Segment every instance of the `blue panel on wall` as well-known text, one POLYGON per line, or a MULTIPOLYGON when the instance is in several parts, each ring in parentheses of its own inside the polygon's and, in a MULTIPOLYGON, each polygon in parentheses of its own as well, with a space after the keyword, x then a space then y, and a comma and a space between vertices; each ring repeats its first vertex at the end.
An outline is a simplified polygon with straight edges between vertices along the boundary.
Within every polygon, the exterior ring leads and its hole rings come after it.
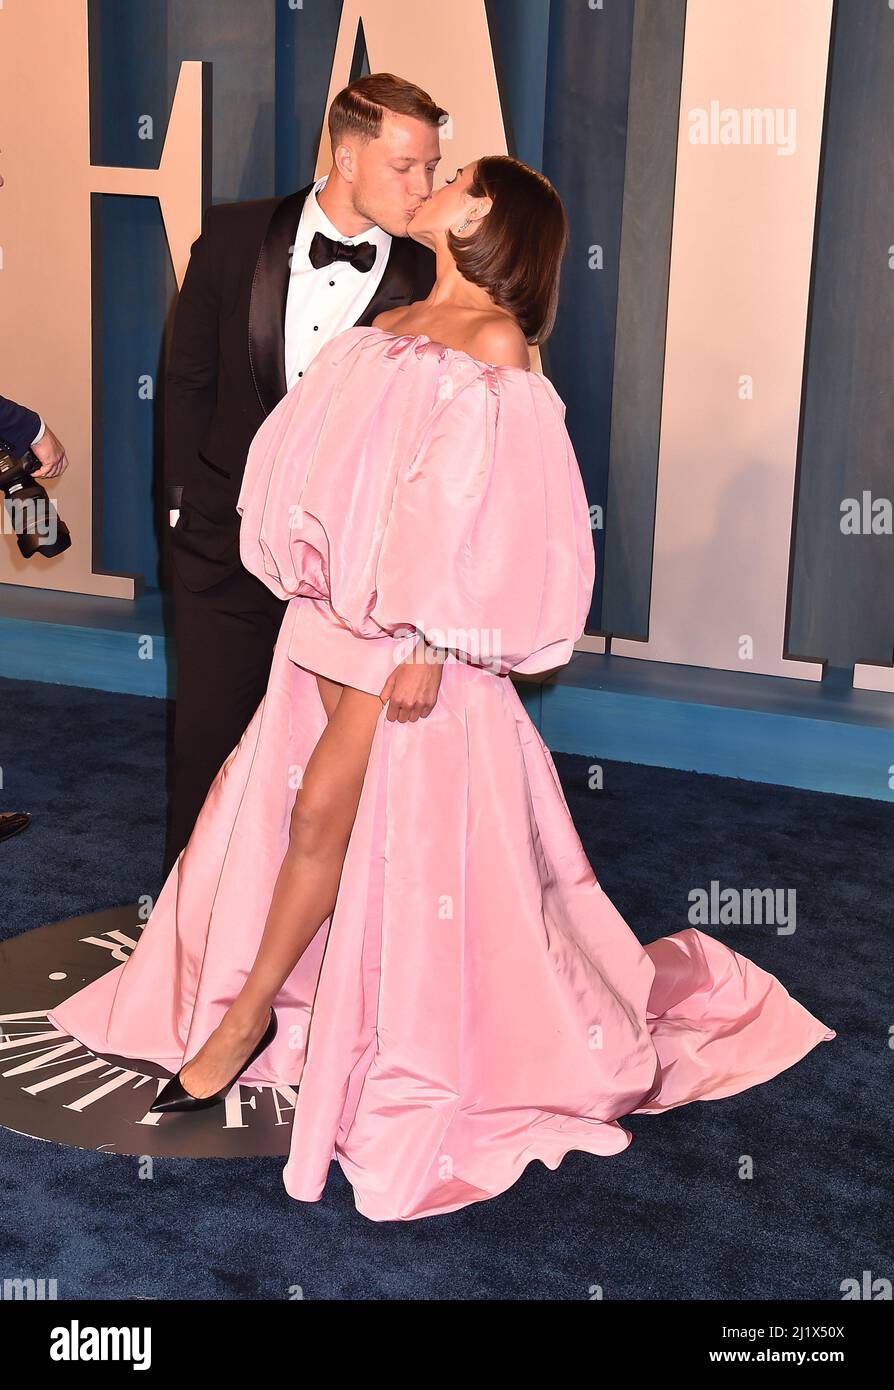
POLYGON ((169 117, 166 80, 167 5, 163 4, 122 5, 119 0, 90 0, 88 11, 88 41, 90 61, 90 83, 91 157, 93 163, 143 168, 157 168, 169 117))
MULTIPOLYGON (((145 5, 122 5, 119 0, 91 0, 88 13, 91 63, 91 158, 97 164, 158 168, 181 62, 192 58, 212 63, 212 202, 287 193, 312 177, 341 10, 341 0, 295 9, 285 0, 270 0, 247 7, 242 0, 173 0, 145 5)), ((101 521, 96 566, 115 572, 142 574, 148 587, 159 584, 159 541, 166 518, 160 493, 162 425, 159 380, 163 367, 165 325, 177 292, 157 200, 150 198, 99 196, 94 199, 95 431, 98 511, 101 521)))
POLYGON ((165 0, 168 15, 166 60, 171 93, 174 88, 181 61, 204 60, 213 63, 213 163, 212 182, 214 202, 250 199, 269 196, 274 192, 274 98, 276 47, 275 0, 192 0, 165 0))
MULTIPOLYGON (((289 0, 276 0, 275 165, 275 193, 285 194, 309 182, 314 174, 331 71, 342 11, 342 0, 330 0, 295 9, 289 0)), ((328 136, 323 138, 328 150, 328 136)))
POLYGON ((101 568, 115 572, 141 574, 149 587, 158 586, 158 506, 155 444, 162 432, 157 387, 162 368, 161 357, 165 307, 164 288, 174 283, 157 199, 108 195, 94 198, 94 255, 101 259, 101 273, 94 279, 94 300, 99 287, 101 302, 93 305, 95 331, 105 348, 95 356, 94 370, 102 376, 94 396, 97 408, 94 424, 101 446, 101 568))
MULTIPOLYGON (((591 503, 605 506, 609 465, 612 383, 624 185, 628 98, 634 11, 633 0, 618 0, 603 9, 564 4, 551 6, 543 170, 557 188, 565 204, 570 224, 570 241, 563 274, 561 302, 555 331, 547 346, 547 369, 567 407, 567 422, 591 503)), ((602 549, 597 545, 597 575, 589 629, 600 630, 602 549)))
POLYGON ((645 0, 636 0, 628 109, 621 255, 612 379, 611 454, 604 530, 595 534, 603 543, 601 622, 605 634, 646 639, 649 629, 658 468, 663 397, 666 333, 686 5, 686 0, 665 0, 657 7, 645 0))
POLYGON ((550 12, 550 0, 487 0, 488 21, 510 154, 536 169, 542 170, 550 12))
POLYGON ((792 557, 790 622, 787 653, 846 666, 855 662, 890 663, 894 644, 894 543, 889 529, 873 532, 872 504, 891 505, 893 438, 891 396, 894 355, 894 183, 890 174, 894 141, 894 13, 884 3, 837 4, 833 26, 816 229, 796 495, 797 509, 792 557), (842 532, 842 503, 852 498, 855 528, 842 532))
MULTIPOLYGON (((155 493, 158 383, 165 315, 174 282, 157 199, 97 194, 93 199, 94 417, 94 475, 101 526, 94 563, 102 570, 142 575, 147 586, 157 585, 159 577, 155 493)), ((91 159, 98 164, 154 169, 159 164, 169 116, 165 60, 167 16, 165 5, 122 6, 107 0, 92 0, 89 10, 91 94, 91 159)))

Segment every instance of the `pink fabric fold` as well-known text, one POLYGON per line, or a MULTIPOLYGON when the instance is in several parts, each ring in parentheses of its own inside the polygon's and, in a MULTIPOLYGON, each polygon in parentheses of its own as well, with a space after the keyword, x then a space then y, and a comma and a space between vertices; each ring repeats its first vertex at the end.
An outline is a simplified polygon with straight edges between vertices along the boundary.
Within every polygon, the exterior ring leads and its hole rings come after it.
POLYGON ((450 1211, 505 1191, 534 1158, 554 1169, 570 1149, 612 1156, 632 1142, 622 1117, 728 1096, 769 1079, 836 1034, 792 997, 778 979, 721 942, 692 927, 642 946, 601 887, 576 832, 553 761, 506 672, 545 669, 570 650, 586 619, 594 564, 588 509, 558 397, 546 380, 513 368, 494 368, 422 337, 353 328, 328 343, 303 380, 271 413, 252 445, 240 500, 242 561, 288 603, 264 700, 221 769, 130 959, 49 1012, 56 1025, 94 1050, 154 1061, 173 1071, 196 1053, 239 991, 256 953, 288 835, 298 779, 326 723, 313 671, 343 671, 371 691, 420 629, 448 649, 436 707, 415 723, 378 721, 335 906, 275 999, 280 1031, 240 1083, 276 1085, 295 1112, 283 1184, 296 1200, 319 1200, 334 1157, 350 1179, 358 1211, 373 1220, 408 1220, 450 1211), (482 630, 501 634, 494 651, 476 640, 482 630))
MULTIPOLYGON (((252 442, 237 508, 242 517, 241 561, 283 599, 305 595, 320 599, 353 635, 380 640, 424 632, 430 641, 498 674, 546 671, 568 662, 588 614, 596 569, 586 492, 564 422, 565 406, 546 377, 534 372, 485 364, 421 336, 394 336, 373 328, 355 328, 338 335, 315 358, 306 376, 272 411, 252 442)), ((305 605, 299 631, 318 616, 305 605)))

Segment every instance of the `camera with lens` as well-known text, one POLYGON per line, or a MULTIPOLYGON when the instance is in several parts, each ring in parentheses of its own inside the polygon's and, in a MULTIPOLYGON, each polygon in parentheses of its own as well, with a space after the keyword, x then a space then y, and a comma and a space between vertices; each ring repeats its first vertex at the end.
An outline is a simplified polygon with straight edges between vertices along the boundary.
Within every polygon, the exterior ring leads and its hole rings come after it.
POLYGON ((57 555, 70 547, 72 536, 42 484, 31 475, 40 468, 40 461, 29 448, 20 459, 10 442, 0 437, 0 491, 3 495, 4 513, 11 519, 19 550, 26 559, 37 553, 49 557, 57 555))

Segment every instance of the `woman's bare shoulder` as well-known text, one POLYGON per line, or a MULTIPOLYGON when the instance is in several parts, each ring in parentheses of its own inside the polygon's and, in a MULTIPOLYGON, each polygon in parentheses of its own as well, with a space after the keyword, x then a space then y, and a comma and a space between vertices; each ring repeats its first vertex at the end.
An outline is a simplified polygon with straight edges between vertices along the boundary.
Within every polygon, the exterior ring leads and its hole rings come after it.
POLYGON ((451 320, 448 329, 444 328, 444 318, 437 320, 441 327, 436 327, 423 315, 413 313, 414 305, 400 305, 382 312, 375 317, 372 326, 392 333, 411 332, 425 332, 426 326, 433 331, 427 335, 436 341, 455 348, 479 360, 496 366, 504 365, 530 369, 530 355, 525 335, 515 319, 503 313, 466 313, 451 320))
POLYGON ((530 368, 530 357, 528 345, 522 330, 516 321, 504 315, 489 317, 475 328, 468 350, 471 355, 483 361, 496 365, 516 366, 525 369, 530 368))
POLYGON ((401 318, 406 312, 407 306, 400 305, 393 308, 382 311, 373 319, 371 326, 389 331, 395 331, 399 324, 401 318))

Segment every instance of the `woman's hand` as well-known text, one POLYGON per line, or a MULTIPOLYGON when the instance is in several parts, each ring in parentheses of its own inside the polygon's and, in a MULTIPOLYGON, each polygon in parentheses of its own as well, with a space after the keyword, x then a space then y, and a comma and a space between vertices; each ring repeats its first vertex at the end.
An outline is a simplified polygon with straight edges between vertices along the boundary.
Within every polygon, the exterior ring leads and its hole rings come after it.
POLYGON ((389 676, 380 694, 380 698, 386 706, 386 718, 392 721, 413 722, 428 715, 434 707, 438 696, 443 662, 446 657, 446 649, 431 647, 421 635, 412 652, 389 676))

